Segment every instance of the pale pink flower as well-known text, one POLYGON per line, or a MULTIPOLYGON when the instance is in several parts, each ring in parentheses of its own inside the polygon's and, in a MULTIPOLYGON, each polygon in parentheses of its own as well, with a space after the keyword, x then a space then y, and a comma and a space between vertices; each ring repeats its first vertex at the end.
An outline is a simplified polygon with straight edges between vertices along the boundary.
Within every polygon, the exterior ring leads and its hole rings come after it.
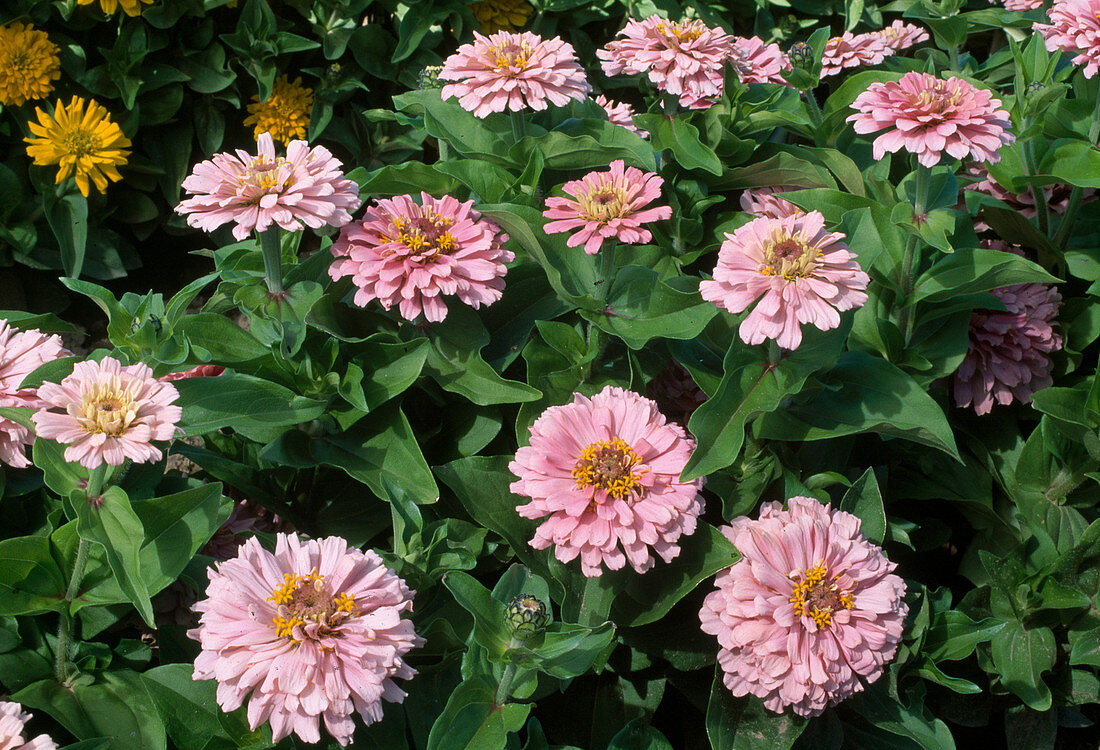
POLYGON ((895 20, 891 25, 872 33, 878 36, 888 49, 887 55, 898 53, 930 38, 929 34, 922 28, 913 24, 906 23, 900 20, 895 20))
POLYGON ((990 91, 976 88, 964 80, 952 77, 944 81, 929 73, 908 72, 898 81, 872 84, 854 100, 851 107, 859 111, 847 118, 857 133, 866 134, 890 128, 873 141, 873 158, 880 161, 887 152, 894 153, 903 148, 916 155, 920 164, 930 168, 939 162, 944 152, 956 159, 971 158, 977 161, 999 162, 1001 146, 1015 142, 1015 136, 1006 129, 1012 125, 1008 114, 990 91))
POLYGON ((234 222, 233 235, 237 240, 245 240, 252 231, 262 232, 274 225, 293 232, 326 226, 340 227, 351 221, 351 213, 360 206, 357 186, 343 175, 340 162, 323 146, 310 147, 305 140, 292 140, 287 147, 286 157, 276 156, 271 134, 263 133, 258 137, 256 157, 238 149, 236 154, 221 153, 196 165, 181 186, 195 196, 181 202, 175 209, 177 213, 185 214, 189 225, 209 232, 226 223, 234 222))
POLYGON ((649 138, 649 133, 634 125, 633 118, 636 114, 630 104, 608 99, 602 95, 598 95, 594 100, 606 112, 610 122, 625 128, 643 138, 649 138))
POLYGON ((691 416, 698 407, 707 401, 707 396, 698 386, 687 369, 677 361, 671 359, 664 369, 654 378, 647 383, 646 393, 649 398, 655 401, 660 411, 674 421, 686 427, 691 416))
MULTIPOLYGON (((47 362, 71 355, 63 345, 59 336, 46 334, 36 329, 19 331, 11 327, 6 319, 0 319, 0 407, 20 407, 41 408, 42 404, 34 388, 21 388, 21 384, 28 374, 47 362)), ((0 462, 18 468, 26 468, 32 464, 25 454, 25 447, 33 444, 34 434, 24 426, 10 419, 0 417, 0 462)))
POLYGON ((1048 51, 1060 50, 1071 55, 1076 55, 1071 61, 1076 65, 1080 65, 1086 78, 1094 77, 1100 69, 1100 0, 1055 0, 1048 13, 1050 24, 1035 23, 1032 28, 1043 36, 1048 51))
POLYGON ((6 701, 0 701, 0 750, 54 750, 59 746, 50 737, 44 734, 27 741, 24 736, 24 726, 33 716, 23 711, 22 706, 18 703, 6 701))
POLYGON ((444 321, 448 309, 441 295, 454 295, 475 309, 499 300, 505 285, 506 264, 514 259, 514 255, 500 244, 508 239, 495 224, 473 209, 474 201, 461 202, 450 196, 437 199, 422 192, 420 205, 409 195, 377 200, 375 206, 368 208, 362 220, 345 227, 330 250, 337 260, 330 266, 329 275, 335 280, 349 275, 357 289, 353 303, 363 307, 376 298, 387 311, 397 304, 402 317, 412 322, 422 311, 428 322, 444 321))
POLYGON ((725 235, 713 277, 700 283, 700 292, 703 298, 732 313, 739 313, 760 299, 740 326, 739 332, 743 342, 754 345, 775 338, 781 348, 795 350, 802 341, 801 324, 809 323, 822 330, 836 329, 840 322, 839 312, 863 306, 868 298, 865 292, 869 279, 845 244, 843 234, 826 232, 823 214, 815 211, 775 219, 762 216, 725 235))
POLYGON ((567 246, 574 247, 583 244, 585 253, 592 255, 598 252, 604 240, 614 239, 627 244, 643 244, 652 241, 652 235, 642 224, 671 218, 672 210, 669 206, 644 207, 661 197, 662 178, 655 173, 644 172, 634 167, 624 168, 624 160, 614 160, 607 172, 590 172, 580 179, 564 183, 562 190, 574 198, 548 197, 543 217, 552 220, 545 224, 544 231, 548 234, 578 230, 567 239, 567 246))
POLYGON ((55 440, 66 445, 65 460, 78 462, 86 468, 93 469, 103 464, 120 465, 127 459, 140 463, 160 460, 162 453, 152 442, 172 439, 183 409, 173 404, 180 396, 174 385, 156 380, 150 368, 143 364, 124 366, 116 359, 105 357, 101 362, 87 361, 77 363, 72 373, 58 384, 46 382, 39 387, 38 394, 43 403, 42 410, 32 416, 38 437, 55 440), (51 407, 62 411, 46 411, 51 407))
POLYGON ((642 21, 630 20, 619 34, 623 38, 609 43, 606 48, 595 52, 607 76, 645 74, 659 90, 679 97, 680 105, 692 109, 707 109, 722 95, 724 83, 723 66, 732 53, 732 37, 721 30, 708 27, 699 20, 674 22, 654 15, 642 21))
POLYGON ((784 85, 789 85, 781 73, 792 69, 791 63, 776 43, 766 44, 758 37, 754 36, 749 38, 732 37, 729 59, 743 84, 761 84, 770 83, 784 85))
POLYGON ((554 546, 557 559, 567 563, 579 556, 584 576, 599 577, 603 566, 614 571, 629 563, 638 573, 644 573, 654 565, 653 551, 667 563, 680 554, 679 537, 693 533, 704 504, 699 494, 703 479, 681 482, 679 477, 696 445, 678 424, 668 422, 652 400, 610 385, 591 398, 576 393, 571 404, 550 407, 531 425, 529 445, 520 448, 508 468, 520 479, 509 487, 513 493, 531 498, 531 502, 516 508, 522 517, 543 520, 530 543, 535 550, 554 546))
POLYGON ((842 69, 868 65, 877 65, 893 52, 877 33, 866 33, 855 35, 848 30, 842 36, 829 38, 823 51, 821 77, 823 78, 839 73, 842 69))
POLYGON ((193 680, 217 679, 217 702, 225 712, 236 710, 248 699, 247 719, 253 731, 269 720, 275 742, 294 732, 304 742, 319 742, 321 720, 329 734, 343 747, 351 742, 357 712, 367 725, 382 719, 381 701, 402 702, 406 694, 395 684, 394 678, 410 679, 416 672, 402 659, 409 650, 424 643, 401 613, 412 610, 413 592, 370 550, 349 549, 346 540, 336 537, 301 542, 296 534, 279 533, 274 554, 264 549, 255 538, 247 539, 237 556, 208 571, 207 598, 194 606, 201 615, 199 626, 187 635, 200 642, 202 650, 196 659, 193 680))
MULTIPOLYGON (((1006 10, 1013 11, 1024 12, 1038 9, 1043 7, 1043 0, 1002 0, 1001 3, 1006 10)), ((996 0, 988 0, 991 4, 996 2, 996 0)))
POLYGON ((164 382, 170 382, 197 377, 215 377, 224 373, 225 369, 223 366, 213 365, 200 365, 185 371, 166 374, 158 379, 164 382))
POLYGON ((571 98, 582 102, 592 89, 577 59, 573 47, 559 37, 547 40, 529 32, 499 31, 487 37, 474 31, 474 42, 460 46, 456 52, 446 59, 438 77, 442 81, 455 81, 442 86, 441 99, 458 98, 460 106, 480 118, 507 109, 516 113, 525 109, 545 110, 548 103, 563 107, 571 98))
MULTIPOLYGON (((1029 403, 1034 392, 1052 385, 1050 353, 1062 349, 1064 339, 1053 329, 1062 299, 1055 286, 1038 283, 1028 283, 992 289, 992 294, 1004 304, 1005 311, 974 311, 971 315, 968 352, 954 376, 954 391, 956 403, 961 407, 972 406, 977 414, 982 415, 991 411, 995 402, 1004 405, 1014 402, 1029 403)), ((982 247, 1007 251, 1022 255, 1020 248, 1001 241, 982 241, 982 247)))
POLYGON ((717 590, 708 594, 700 611, 703 632, 717 636, 721 648, 718 657, 726 685, 735 696, 756 695, 770 711, 781 712, 788 706, 799 716, 815 716, 879 679, 898 648, 908 607, 902 599, 907 588, 879 547, 863 537, 860 518, 806 497, 792 497, 785 511, 779 502, 764 503, 756 522, 743 515, 721 530, 742 555, 742 559, 716 577, 717 590))
MULTIPOLYGON (((964 185, 962 190, 973 190, 1001 200, 1027 218, 1034 218, 1037 214, 1034 198, 1031 192, 1013 193, 1000 186, 991 176, 982 162, 972 162, 965 165, 959 176, 974 178, 974 182, 964 185)), ((1067 209, 1073 188, 1065 183, 1053 183, 1041 187, 1049 212, 1061 216, 1067 209)), ((1088 201, 1095 198, 1095 189, 1087 188, 1082 191, 1083 200, 1088 201)), ((974 227, 976 232, 990 230, 989 225, 982 221, 975 220, 974 227)), ((966 211, 965 199, 961 193, 959 210, 966 211)))
POLYGON ((789 201, 779 196, 780 193, 794 191, 801 188, 788 186, 749 188, 741 193, 740 204, 743 211, 757 216, 777 219, 804 214, 803 210, 789 201))

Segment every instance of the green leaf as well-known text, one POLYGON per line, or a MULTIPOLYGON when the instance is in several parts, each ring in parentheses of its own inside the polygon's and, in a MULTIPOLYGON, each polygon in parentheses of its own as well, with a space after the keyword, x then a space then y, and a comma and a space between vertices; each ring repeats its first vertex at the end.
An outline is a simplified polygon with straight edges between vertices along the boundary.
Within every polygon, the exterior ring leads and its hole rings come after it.
POLYGON ((650 170, 656 170, 654 149, 637 135, 626 129, 602 120, 573 120, 578 127, 569 127, 568 123, 552 131, 535 137, 525 136, 508 151, 509 159, 517 165, 526 165, 535 151, 541 154, 545 169, 563 170, 590 170, 603 167, 613 160, 621 159, 628 165, 650 170))
POLYGON ((923 649, 930 659, 937 661, 956 661, 968 658, 979 644, 990 641, 1004 626, 1004 621, 994 618, 988 618, 978 621, 973 620, 963 612, 949 610, 937 615, 925 636, 923 649))
POLYGON ((560 679, 568 679, 587 673, 604 654, 615 638, 616 628, 615 623, 605 622, 595 627, 563 623, 552 623, 545 631, 530 638, 519 651, 532 654, 538 670, 560 679))
POLYGON ((865 537, 875 543, 881 545, 885 537, 887 521, 880 489, 873 469, 868 468, 860 477, 845 493, 839 505, 839 509, 853 514, 861 520, 861 529, 865 537))
POLYGON ((439 89, 413 90, 394 97, 395 107, 400 111, 424 116, 424 127, 431 136, 444 140, 460 155, 477 157, 504 167, 512 166, 506 154, 513 143, 510 121, 507 117, 478 118, 460 106, 455 97, 443 102, 439 89))
POLYGON ((118 584, 150 628, 155 626, 149 590, 145 582, 141 566, 140 551, 145 534, 141 521, 136 514, 125 492, 117 487, 109 487, 101 496, 99 503, 93 505, 82 490, 74 490, 68 497, 76 512, 78 521, 77 530, 80 538, 100 545, 105 549, 107 561, 118 584))
POLYGON ((1070 664, 1077 665, 1087 665, 1100 667, 1100 626, 1081 633, 1071 634, 1071 641, 1070 664))
POLYGON ((888 694, 886 684, 881 680, 850 700, 848 704, 877 728, 913 741, 902 746, 913 747, 914 743, 925 750, 954 750, 955 746, 950 729, 943 721, 932 717, 920 702, 920 698, 913 698, 909 704, 888 694))
POLYGON ((789 750, 806 728, 807 720, 787 712, 777 714, 766 709, 760 699, 753 696, 735 698, 722 681, 723 672, 719 669, 711 687, 706 716, 706 729, 712 750, 789 750))
POLYGON ((0 540, 0 616, 28 615, 54 611, 61 611, 64 607, 63 599, 66 587, 64 574, 51 554, 49 539, 41 536, 27 536, 0 540))
POLYGON ((492 597, 491 592, 470 575, 457 571, 452 571, 443 578, 443 584, 452 594, 457 602, 474 617, 473 637, 476 643, 485 649, 490 660, 499 662, 504 660, 504 655, 512 638, 507 623, 507 616, 504 605, 492 597))
POLYGON ((1046 711, 1051 707, 1052 699, 1049 687, 1042 681, 1041 674, 1054 666, 1057 650, 1053 633, 1046 627, 1025 628, 1019 621, 1010 621, 994 637, 990 648, 994 666, 1000 672, 1003 685, 1014 693, 1031 708, 1037 711, 1046 711))
POLYGON ((176 331, 185 337, 193 350, 200 348, 209 354, 210 360, 220 363, 238 363, 270 355, 270 348, 262 344, 253 336, 225 316, 209 313, 198 313, 183 316, 176 327, 176 331))
POLYGON ((216 700, 217 682, 213 680, 196 680, 192 678, 193 664, 165 664, 142 673, 146 688, 167 728, 168 734, 177 746, 183 748, 205 748, 216 738, 231 742, 233 747, 261 748, 271 746, 270 733, 266 725, 255 731, 249 730, 244 707, 229 714, 220 709, 216 700))
POLYGON ((676 162, 686 169, 701 169, 717 176, 722 176, 723 166, 721 161, 712 149, 701 142, 698 128, 688 122, 685 115, 670 116, 658 113, 637 115, 634 119, 637 126, 650 133, 650 142, 654 150, 671 150, 676 162))
POLYGON ((512 703, 500 707, 494 702, 496 685, 490 678, 483 675, 476 675, 461 683, 451 694, 443 711, 434 722, 428 739, 427 750, 504 750, 509 733, 520 731, 533 705, 512 703))
POLYGON ((648 724, 648 720, 644 716, 632 720, 612 738, 607 750, 673 750, 673 746, 662 733, 648 724))
POLYGON ((968 249, 953 254, 940 260, 918 278, 911 301, 941 302, 961 295, 984 291, 1008 285, 1033 282, 1052 283, 1060 280, 1045 271, 1042 267, 1015 254, 996 250, 980 249, 968 249))
POLYGON ((47 221, 59 244, 63 268, 67 276, 74 278, 79 277, 83 267, 87 242, 88 218, 88 201, 82 194, 70 193, 58 200, 54 200, 47 196, 45 202, 45 212, 47 221))
POLYGON ((181 395, 180 402, 183 406, 181 425, 189 435, 193 436, 228 427, 257 442, 269 442, 285 431, 287 427, 314 419, 324 413, 324 402, 299 396, 283 386, 254 376, 241 374, 225 374, 215 378, 192 378, 178 381, 174 384, 181 395))
POLYGON ((357 348, 356 359, 367 367, 365 371, 353 363, 348 366, 349 382, 342 381, 339 387, 341 395, 347 397, 352 391, 351 381, 355 381, 355 389, 362 394, 362 404, 348 400, 363 411, 370 411, 403 392, 415 383, 420 375, 428 355, 429 343, 426 339, 418 339, 408 342, 389 343, 378 341, 367 341, 357 348))
POLYGON ((1057 738, 1059 722, 1058 711, 1054 709, 1043 712, 1034 711, 1024 706, 1013 706, 1007 709, 1005 720, 1005 730, 1008 746, 1014 750, 1048 750, 1057 746, 1057 738))
POLYGON ((1100 188, 1100 151, 1094 145, 1082 140, 1072 139, 1062 139, 1051 142, 1037 169, 1036 184, 1064 183, 1080 187, 1100 188))

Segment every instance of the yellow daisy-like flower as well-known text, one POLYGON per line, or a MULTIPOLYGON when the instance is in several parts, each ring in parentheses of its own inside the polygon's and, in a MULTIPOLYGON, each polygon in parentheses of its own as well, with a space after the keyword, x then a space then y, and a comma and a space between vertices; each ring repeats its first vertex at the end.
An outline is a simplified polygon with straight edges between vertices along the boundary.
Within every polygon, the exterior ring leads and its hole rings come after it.
POLYGON ((257 94, 253 96, 253 103, 248 105, 247 109, 250 114, 244 121, 245 126, 254 125, 255 138, 266 132, 277 140, 287 145, 291 140, 306 138, 313 99, 313 90, 303 86, 301 78, 297 78, 291 83, 285 74, 275 82, 270 97, 261 103, 257 94))
POLYGON ((479 0, 469 5, 471 11, 480 25, 480 29, 483 34, 491 34, 500 31, 514 32, 523 28, 534 10, 533 6, 525 0, 479 0))
POLYGON ((68 108, 59 100, 52 115, 40 108, 36 108, 38 123, 28 121, 28 126, 35 137, 26 137, 27 152, 36 165, 59 165, 57 184, 74 175, 79 190, 87 198, 90 180, 99 192, 105 192, 109 181, 121 180, 117 167, 126 163, 131 143, 116 123, 112 122, 106 109, 95 101, 73 96, 68 108))
POLYGON ((60 77, 60 65, 57 46, 50 41, 46 33, 31 26, 17 22, 0 27, 0 105, 22 105, 25 101, 44 98, 53 90, 53 82, 60 77))
POLYGON ((122 9, 128 16, 136 16, 140 15, 142 10, 141 4, 152 4, 153 0, 77 0, 78 5, 89 5, 98 2, 104 13, 108 15, 113 15, 118 9, 120 5, 122 9))

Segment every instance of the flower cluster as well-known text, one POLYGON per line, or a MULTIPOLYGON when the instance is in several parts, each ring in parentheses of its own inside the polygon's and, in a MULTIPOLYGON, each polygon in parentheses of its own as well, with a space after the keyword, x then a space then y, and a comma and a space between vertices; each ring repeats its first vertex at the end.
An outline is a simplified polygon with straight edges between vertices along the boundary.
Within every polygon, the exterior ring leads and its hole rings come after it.
POLYGON ((827 42, 822 57, 821 77, 825 77, 837 74, 847 68, 881 63, 893 51, 887 45, 880 32, 855 35, 848 30, 842 36, 830 38, 827 42))
POLYGON ((765 44, 759 37, 754 36, 748 38, 732 37, 728 58, 743 84, 763 84, 767 83, 787 85, 781 73, 791 70, 791 64, 787 57, 781 50, 778 44, 765 44))

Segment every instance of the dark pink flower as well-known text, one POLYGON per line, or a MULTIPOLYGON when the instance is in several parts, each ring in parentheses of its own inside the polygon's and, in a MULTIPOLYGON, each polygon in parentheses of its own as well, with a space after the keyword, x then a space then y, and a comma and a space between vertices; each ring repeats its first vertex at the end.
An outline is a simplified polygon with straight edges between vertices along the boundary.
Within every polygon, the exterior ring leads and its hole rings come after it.
POLYGON ((160 377, 159 380, 163 382, 170 382, 197 377, 215 377, 224 373, 225 369, 223 366, 213 365, 199 365, 188 370, 180 372, 170 373, 160 377))
POLYGON ((685 367, 674 360, 670 360, 667 366, 652 380, 647 385, 646 392, 648 397, 656 402, 661 412, 682 426, 686 427, 691 416, 697 408, 707 400, 706 394, 701 390, 685 367))

